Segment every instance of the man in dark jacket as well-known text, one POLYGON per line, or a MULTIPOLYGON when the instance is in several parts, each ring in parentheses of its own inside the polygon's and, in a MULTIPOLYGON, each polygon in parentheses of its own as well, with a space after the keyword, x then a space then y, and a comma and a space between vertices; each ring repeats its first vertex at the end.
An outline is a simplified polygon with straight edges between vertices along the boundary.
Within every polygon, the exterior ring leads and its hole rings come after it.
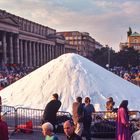
POLYGON ((48 122, 50 122, 54 127, 55 128, 56 119, 56 115, 61 105, 61 103, 58 99, 58 94, 56 93, 52 95, 53 99, 46 105, 43 116, 43 123, 48 122))
POLYGON ((74 123, 72 121, 68 120, 69 121, 65 121, 63 127, 63 128, 68 140, 82 140, 81 136, 77 135, 74 131, 74 123))

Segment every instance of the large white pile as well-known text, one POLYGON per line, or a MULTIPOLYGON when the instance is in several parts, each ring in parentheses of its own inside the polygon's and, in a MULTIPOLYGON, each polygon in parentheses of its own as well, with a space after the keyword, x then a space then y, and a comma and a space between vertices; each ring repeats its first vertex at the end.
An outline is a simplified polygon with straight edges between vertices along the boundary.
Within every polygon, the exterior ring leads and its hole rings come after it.
POLYGON ((3 104, 13 106, 20 106, 34 108, 43 109, 46 105, 51 99, 51 95, 56 92, 59 94, 62 105, 60 110, 67 111, 71 112, 71 108, 72 104, 77 96, 82 96, 83 98, 87 96, 91 97, 91 104, 92 102, 97 110, 105 110, 105 103, 107 97, 112 96, 116 102, 115 106, 118 107, 120 103, 123 99, 129 99, 129 109, 136 109, 140 110, 140 88, 112 73, 85 58, 76 54, 65 54, 53 60, 31 73, 13 84, 6 88, 0 91, 0 95, 2 98, 3 104))

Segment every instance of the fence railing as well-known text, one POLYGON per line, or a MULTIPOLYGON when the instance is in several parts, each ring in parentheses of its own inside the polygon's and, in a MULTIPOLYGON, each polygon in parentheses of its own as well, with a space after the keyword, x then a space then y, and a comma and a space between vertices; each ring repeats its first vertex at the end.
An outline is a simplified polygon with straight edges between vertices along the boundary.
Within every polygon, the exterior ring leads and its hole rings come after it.
MULTIPOLYGON (((3 118, 7 123, 10 130, 12 130, 12 134, 16 133, 16 135, 18 135, 20 134, 16 132, 19 132, 21 130, 21 132, 25 132, 30 133, 28 132, 33 132, 33 139, 36 140, 37 140, 39 136, 39 139, 42 140, 44 139, 42 135, 41 124, 42 126, 42 117, 44 110, 38 109, 24 108, 20 107, 14 108, 16 107, 2 105, 2 113, 3 118), (29 126, 29 128, 27 128, 25 127, 31 125, 31 131, 29 126), (25 131, 22 130, 22 129, 19 128, 24 128, 25 131)), ((62 111, 58 111, 57 116, 57 126, 58 124, 60 128, 61 123, 66 120, 70 118, 71 118, 71 114, 68 112, 62 111)), ((61 128, 61 133, 62 131, 62 126, 61 128)), ((26 135, 26 134, 24 135, 25 137, 26 135)), ((23 135, 21 136, 23 137, 23 135)))
MULTIPOLYGON (((3 104, 2 108, 2 112, 3 116, 9 127, 11 129, 15 132, 18 130, 18 126, 23 126, 29 122, 33 123, 32 124, 32 129, 34 137, 34 138, 32 139, 37 140, 39 136, 39 139, 42 140, 44 139, 42 135, 41 124, 42 117, 43 113, 44 110, 38 109, 24 108, 20 107, 16 108, 11 106, 4 106, 3 104)), ((92 114, 92 118, 91 133, 93 137, 114 137, 115 135, 116 125, 115 121, 116 121, 117 114, 114 112, 101 111, 92 114)), ((71 119, 71 114, 68 112, 63 111, 59 111, 57 114, 57 125, 56 127, 58 132, 62 133, 63 131, 63 122, 69 119, 71 119)), ((130 123, 132 124, 131 131, 133 132, 137 130, 140 125, 140 112, 136 110, 137 111, 129 111, 130 121, 130 123)), ((20 134, 15 134, 18 135, 20 134)))
MULTIPOLYGON (((92 119, 91 133, 93 137, 104 137, 102 138, 109 137, 115 137, 116 129, 116 124, 117 114, 116 112, 102 111, 100 111, 98 112, 92 114, 93 121, 92 119)), ((140 112, 136 110, 132 110, 134 111, 129 111, 129 117, 130 127, 131 133, 135 132, 136 131, 140 128, 140 112)))

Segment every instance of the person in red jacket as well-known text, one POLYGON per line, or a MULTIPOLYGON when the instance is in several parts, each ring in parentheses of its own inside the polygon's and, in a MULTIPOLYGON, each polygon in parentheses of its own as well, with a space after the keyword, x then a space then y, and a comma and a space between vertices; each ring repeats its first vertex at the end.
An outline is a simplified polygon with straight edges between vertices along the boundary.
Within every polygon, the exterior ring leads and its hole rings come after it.
POLYGON ((6 122, 2 120, 1 115, 0 117, 0 140, 9 140, 8 133, 8 126, 6 122))

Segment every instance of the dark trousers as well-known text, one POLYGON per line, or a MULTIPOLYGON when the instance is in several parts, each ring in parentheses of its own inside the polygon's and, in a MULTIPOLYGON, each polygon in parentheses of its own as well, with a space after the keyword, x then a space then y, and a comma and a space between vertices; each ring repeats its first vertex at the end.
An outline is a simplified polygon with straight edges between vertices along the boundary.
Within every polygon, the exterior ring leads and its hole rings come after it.
POLYGON ((91 140, 91 129, 90 131, 92 119, 91 117, 86 117, 84 120, 83 125, 84 123, 84 134, 86 138, 86 140, 91 140))

